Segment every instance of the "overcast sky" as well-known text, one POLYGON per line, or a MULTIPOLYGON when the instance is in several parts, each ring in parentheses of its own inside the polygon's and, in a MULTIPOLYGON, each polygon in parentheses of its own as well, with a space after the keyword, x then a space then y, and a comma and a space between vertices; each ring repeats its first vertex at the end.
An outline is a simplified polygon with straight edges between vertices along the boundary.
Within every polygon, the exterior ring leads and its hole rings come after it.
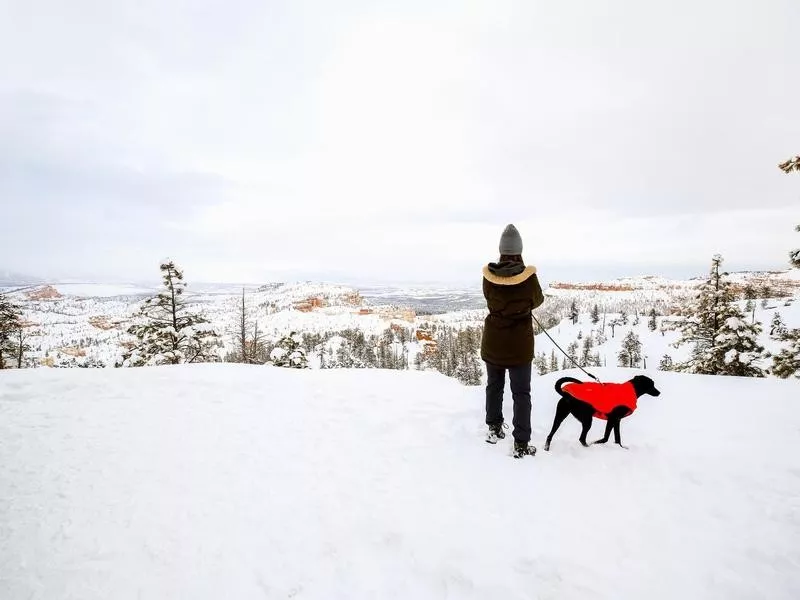
POLYGON ((536 1, 360 1, 58 0, 0 0, 0 269, 51 277, 137 280, 157 277, 158 260, 169 255, 185 267, 189 281, 252 281, 315 278, 358 282, 470 281, 495 254, 504 224, 514 221, 525 239, 525 258, 549 279, 599 278, 622 274, 703 274, 714 251, 724 254, 728 270, 787 267, 787 250, 800 244, 792 225, 800 220, 800 175, 783 175, 776 164, 800 152, 800 2, 792 0, 658 2, 536 1))

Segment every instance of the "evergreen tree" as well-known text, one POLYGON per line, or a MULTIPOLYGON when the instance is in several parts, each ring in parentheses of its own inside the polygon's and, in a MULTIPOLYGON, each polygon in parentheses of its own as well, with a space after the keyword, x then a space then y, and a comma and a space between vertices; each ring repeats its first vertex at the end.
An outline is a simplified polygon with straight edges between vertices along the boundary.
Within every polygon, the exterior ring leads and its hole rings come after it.
POLYGON ((748 313, 754 311, 755 307, 755 304, 753 300, 750 299, 746 302, 744 311, 748 313))
MULTIPOLYGON (((800 268, 800 248, 790 251, 789 255, 790 263, 793 268, 800 268)), ((798 232, 800 232, 800 225, 798 225, 794 228, 798 232)))
POLYGON ((172 260, 160 265, 164 289, 155 296, 146 300, 140 310, 139 322, 130 327, 128 332, 138 338, 135 348, 124 355, 123 366, 133 366, 206 362, 219 362, 219 337, 210 324, 203 316, 189 311, 183 295, 186 287, 182 272, 172 260))
POLYGON ((744 299, 749 300, 755 300, 757 297, 757 292, 755 288, 752 284, 748 282, 743 289, 743 295, 744 299))
POLYGON ((630 331, 623 340, 621 349, 618 355, 619 362, 619 366, 628 367, 638 367, 642 359, 642 345, 638 336, 634 331, 630 331))
POLYGON ((574 365, 578 364, 578 351, 579 347, 578 343, 574 341, 568 345, 566 352, 570 360, 568 362, 569 368, 573 367, 574 365))
POLYGON ((533 366, 536 370, 539 375, 545 375, 548 371, 548 363, 546 355, 544 353, 540 353, 535 356, 533 360, 533 366))
POLYGON ((782 320, 780 313, 775 312, 772 319, 770 327, 769 335, 774 338, 778 339, 788 331, 785 325, 782 320))
POLYGON ((549 370, 551 372, 555 372, 559 370, 558 359, 554 350, 551 351, 549 370))
POLYGON ((4 295, 0 294, 0 369, 7 368, 7 360, 17 356, 17 345, 15 342, 15 337, 22 328, 22 313, 21 309, 4 295))
POLYGON ((622 323, 620 320, 615 318, 609 322, 609 326, 611 327, 612 335, 612 340, 615 336, 615 328, 618 326, 622 325, 622 323))
POLYGON ((672 357, 668 354, 664 354, 659 364, 659 370, 665 371, 669 371, 673 370, 674 363, 672 357))
POLYGON ((757 336, 761 329, 759 324, 748 324, 735 301, 735 294, 732 286, 721 271, 722 256, 714 255, 709 278, 700 287, 698 296, 689 306, 687 317, 680 326, 682 337, 675 345, 693 344, 691 359, 680 367, 692 373, 730 375, 763 376, 763 371, 755 365, 764 355, 763 349, 757 342, 757 336))
POLYGON ((573 299, 571 303, 570 310, 570 317, 573 325, 576 324, 579 317, 579 311, 577 305, 576 300, 573 299))
POLYGON ((779 341, 788 343, 786 347, 782 348, 778 354, 773 357, 772 373, 781 378, 786 378, 793 377, 800 378, 800 329, 794 329, 781 333, 777 338, 779 341))
POLYGON ((592 324, 596 324, 598 323, 600 319, 599 312, 599 308, 597 304, 595 304, 592 309, 590 315, 592 324))
POLYGON ((628 316, 627 311, 623 308, 620 312, 620 314, 618 318, 619 323, 623 325, 626 325, 628 321, 628 316))
POLYGON ((762 309, 767 309, 768 307, 768 298, 766 297, 764 297, 761 302, 761 305, 762 309))
POLYGON ((302 369, 309 368, 305 349, 301 345, 303 337, 294 331, 281 339, 271 353, 270 358, 272 365, 279 367, 302 369))
POLYGON ((582 348, 581 356, 579 365, 584 366, 589 366, 590 360, 591 351, 595 345, 591 336, 587 336, 584 340, 582 348))
POLYGON ((655 331, 657 328, 657 316, 655 308, 651 308, 649 315, 648 327, 650 331, 655 331))

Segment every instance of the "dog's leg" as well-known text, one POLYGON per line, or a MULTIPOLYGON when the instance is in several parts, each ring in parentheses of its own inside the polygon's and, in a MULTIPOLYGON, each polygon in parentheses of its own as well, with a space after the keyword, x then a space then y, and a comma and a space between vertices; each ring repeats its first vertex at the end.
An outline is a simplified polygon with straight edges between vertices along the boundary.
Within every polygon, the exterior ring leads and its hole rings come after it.
POLYGON ((621 441, 620 429, 620 425, 621 419, 616 419, 614 426, 614 431, 615 443, 625 449, 629 449, 623 445, 621 441))
POLYGON ((613 420, 609 418, 607 421, 605 431, 603 438, 597 440, 591 443, 596 444, 602 444, 606 443, 609 439, 611 433, 614 426, 613 420))
POLYGON ((556 412, 552 428, 546 440, 544 447, 544 451, 549 451, 551 442, 554 435, 562 423, 570 413, 568 399, 562 398, 558 403, 556 412))
POLYGON ((587 436, 592 424, 593 417, 591 413, 589 414, 585 414, 581 416, 582 431, 579 440, 581 444, 585 447, 589 446, 586 440, 587 436))

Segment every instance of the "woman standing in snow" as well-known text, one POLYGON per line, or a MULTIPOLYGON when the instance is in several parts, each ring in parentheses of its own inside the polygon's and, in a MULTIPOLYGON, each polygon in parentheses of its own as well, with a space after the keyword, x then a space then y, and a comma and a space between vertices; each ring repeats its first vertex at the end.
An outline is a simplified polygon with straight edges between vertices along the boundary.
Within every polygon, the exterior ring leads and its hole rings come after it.
POLYGON ((535 454, 536 448, 529 445, 531 434, 531 376, 534 353, 534 337, 532 321, 532 310, 543 304, 544 298, 534 267, 525 265, 521 255, 523 248, 521 236, 514 225, 508 225, 503 232, 499 244, 500 260, 496 263, 490 263, 483 268, 483 290, 489 312, 486 318, 481 347, 481 357, 485 361, 487 371, 486 404, 486 420, 489 430, 486 441, 493 444, 505 437, 502 409, 506 370, 509 374, 513 402, 513 420, 514 454, 516 458, 535 454))

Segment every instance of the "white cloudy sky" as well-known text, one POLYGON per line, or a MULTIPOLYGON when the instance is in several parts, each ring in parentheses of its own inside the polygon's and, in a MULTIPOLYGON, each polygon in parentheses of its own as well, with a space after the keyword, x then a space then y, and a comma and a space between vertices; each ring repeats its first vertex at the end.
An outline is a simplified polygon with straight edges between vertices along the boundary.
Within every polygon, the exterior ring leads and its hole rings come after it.
POLYGON ((646 273, 681 275, 703 273, 713 252, 722 252, 729 270, 786 266, 786 252, 800 242, 791 226, 800 220, 800 176, 780 173, 777 163, 800 151, 800 2, 789 0, 659 2, 533 1, 347 1, 73 0, 0 0, 0 269, 53 277, 136 279, 154 277, 159 259, 169 255, 185 266, 189 280, 246 281, 308 277, 357 281, 467 281, 494 255, 503 225, 516 222, 525 239, 525 257, 551 279, 646 273))

